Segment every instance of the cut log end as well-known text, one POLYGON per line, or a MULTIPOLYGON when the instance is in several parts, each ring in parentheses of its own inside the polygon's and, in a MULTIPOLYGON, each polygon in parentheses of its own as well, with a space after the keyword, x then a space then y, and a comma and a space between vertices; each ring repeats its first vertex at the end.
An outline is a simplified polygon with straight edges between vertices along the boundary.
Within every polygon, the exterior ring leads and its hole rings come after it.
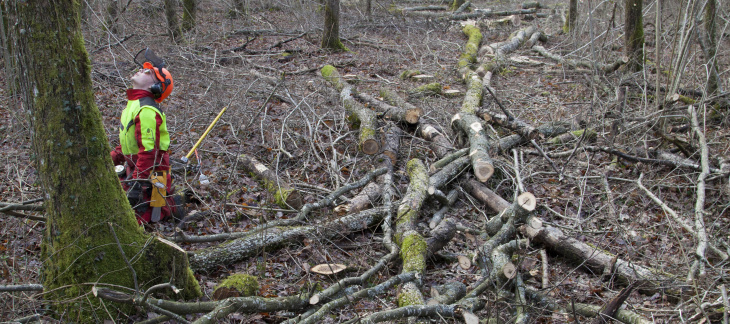
POLYGON ((524 192, 517 197, 517 202, 519 206, 528 211, 534 211, 537 205, 536 198, 532 193, 528 192, 524 192))
POLYGON ((516 268, 514 264, 510 262, 508 262, 503 266, 502 270, 502 274, 508 279, 513 279, 516 275, 516 268))
POLYGON ((362 143, 362 149, 363 153, 370 155, 373 155, 378 153, 380 148, 380 146, 378 142, 372 139, 368 139, 362 143))
POLYGON ((477 179, 482 182, 485 182, 490 179, 494 172, 494 168, 492 164, 487 162, 479 162, 474 165, 474 172, 477 179))
POLYGON ((414 125, 418 123, 422 114, 423 114, 423 110, 419 108, 417 109, 411 109, 406 111, 405 115, 405 119, 407 123, 414 125))
POLYGON ((309 303, 312 305, 316 305, 320 300, 320 298, 318 294, 315 294, 310 298, 309 303))
POLYGON ((471 260, 467 257, 462 255, 457 256, 457 257, 459 265, 462 269, 467 270, 472 266, 471 260))

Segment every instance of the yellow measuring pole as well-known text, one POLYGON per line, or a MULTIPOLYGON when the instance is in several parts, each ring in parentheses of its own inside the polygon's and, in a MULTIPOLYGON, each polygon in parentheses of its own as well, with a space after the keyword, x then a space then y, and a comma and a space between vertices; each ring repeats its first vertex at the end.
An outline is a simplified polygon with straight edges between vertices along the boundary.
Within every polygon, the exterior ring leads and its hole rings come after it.
POLYGON ((202 135, 197 142, 186 156, 185 155, 184 161, 186 162, 191 156, 194 152, 199 146, 202 142, 203 140, 208 134, 218 121, 227 108, 227 106, 221 110, 217 116, 202 135))

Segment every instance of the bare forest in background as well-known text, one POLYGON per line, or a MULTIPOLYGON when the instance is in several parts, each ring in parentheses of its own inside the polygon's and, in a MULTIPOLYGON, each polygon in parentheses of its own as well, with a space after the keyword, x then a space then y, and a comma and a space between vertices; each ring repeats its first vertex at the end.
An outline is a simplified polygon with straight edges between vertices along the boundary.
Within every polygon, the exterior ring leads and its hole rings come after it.
MULTIPOLYGON (((82 297, 65 299, 44 288, 42 243, 46 234, 47 192, 61 188, 43 188, 34 154, 31 114, 14 79, 14 66, 6 44, 2 59, 0 121, 0 321, 192 323, 315 323, 420 321, 482 323, 728 323, 730 304, 726 291, 730 249, 730 55, 730 4, 721 0, 656 1, 626 0, 465 1, 423 0, 382 1, 230 0, 85 0, 78 5, 84 44, 90 58, 93 93, 111 149, 118 144, 118 123, 136 66, 132 56, 147 46, 165 59, 176 86, 163 105, 171 138, 170 154, 176 187, 187 194, 186 217, 143 226, 147 233, 185 251, 203 296, 195 300, 180 300, 169 286, 146 289, 78 283, 82 297), (224 106, 226 111, 187 164, 180 162, 224 106), (85 317, 70 318, 58 309, 80 308, 85 317)), ((110 271, 135 277, 132 265, 110 271)))

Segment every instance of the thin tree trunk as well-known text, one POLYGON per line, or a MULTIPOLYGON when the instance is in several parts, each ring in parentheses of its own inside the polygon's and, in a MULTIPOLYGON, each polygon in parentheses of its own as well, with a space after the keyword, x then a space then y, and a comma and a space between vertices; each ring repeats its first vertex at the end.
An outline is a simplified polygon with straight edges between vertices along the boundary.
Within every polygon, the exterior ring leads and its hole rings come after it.
POLYGON ((342 50, 348 50, 341 41, 339 37, 339 22, 340 18, 339 9, 339 0, 325 0, 324 13, 325 13, 324 22, 324 29, 321 46, 323 49, 342 50))
POLYGON ((717 35, 715 25, 716 25, 717 7, 717 0, 708 0, 705 8, 704 17, 704 22, 706 38, 706 51, 709 70, 707 82, 707 95, 710 96, 717 93, 719 86, 719 79, 716 56, 717 50, 717 35))
POLYGON ((181 35, 181 31, 176 12, 175 7, 176 1, 172 0, 164 0, 165 13, 167 24, 169 34, 172 41, 177 41, 181 35))
POLYGON ((570 0, 569 3, 568 16, 565 21, 563 28, 564 33, 569 33, 573 32, 576 26, 578 15, 578 0, 570 0))
MULTIPOLYGON (((91 79, 91 66, 81 33, 78 1, 64 1, 5 2, 3 8, 9 23, 8 37, 17 60, 18 74, 11 76, 16 78, 25 108, 29 110, 32 129, 32 138, 37 170, 45 193, 46 229, 42 250, 44 263, 41 275, 45 290, 49 292, 44 297, 50 300, 73 300, 68 303, 51 303, 55 314, 63 316, 62 321, 81 322, 100 322, 113 315, 98 306, 98 300, 86 296, 95 284, 111 284, 141 291, 155 284, 170 282, 182 290, 181 298, 201 296, 200 287, 190 271, 186 253, 172 243, 154 239, 138 226, 134 214, 114 172, 100 112, 96 106, 91 79)), ((131 308, 110 307, 106 309, 130 312, 131 308)))
POLYGON ((644 57, 643 51, 644 35, 643 28, 642 5, 642 0, 626 0, 625 3, 626 10, 625 17, 625 42, 626 54, 629 58, 628 69, 631 71, 638 71, 642 69, 644 57))
POLYGON ((198 0, 183 0, 183 9, 182 26, 182 30, 187 32, 194 29, 196 25, 197 5, 198 0))

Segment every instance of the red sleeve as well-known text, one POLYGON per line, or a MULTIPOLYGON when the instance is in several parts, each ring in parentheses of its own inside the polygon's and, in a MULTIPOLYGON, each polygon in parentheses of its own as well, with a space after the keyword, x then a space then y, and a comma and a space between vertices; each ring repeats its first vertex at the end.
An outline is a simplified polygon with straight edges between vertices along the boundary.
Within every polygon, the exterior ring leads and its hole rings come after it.
MULTIPOLYGON (((135 138, 140 151, 137 154, 136 166, 131 178, 135 179, 146 179, 150 177, 150 172, 154 170, 155 166, 159 165, 161 156, 159 148, 159 135, 155 140, 154 149, 147 151, 144 150, 144 145, 142 144, 141 129, 141 124, 139 120, 139 115, 135 117, 135 138)), ((156 134, 159 134, 159 129, 162 123, 161 117, 157 113, 156 118, 156 126, 157 130, 156 134)))
POLYGON ((125 158, 123 154, 121 149, 121 145, 119 145, 111 151, 110 154, 114 165, 123 165, 125 161, 125 158))

